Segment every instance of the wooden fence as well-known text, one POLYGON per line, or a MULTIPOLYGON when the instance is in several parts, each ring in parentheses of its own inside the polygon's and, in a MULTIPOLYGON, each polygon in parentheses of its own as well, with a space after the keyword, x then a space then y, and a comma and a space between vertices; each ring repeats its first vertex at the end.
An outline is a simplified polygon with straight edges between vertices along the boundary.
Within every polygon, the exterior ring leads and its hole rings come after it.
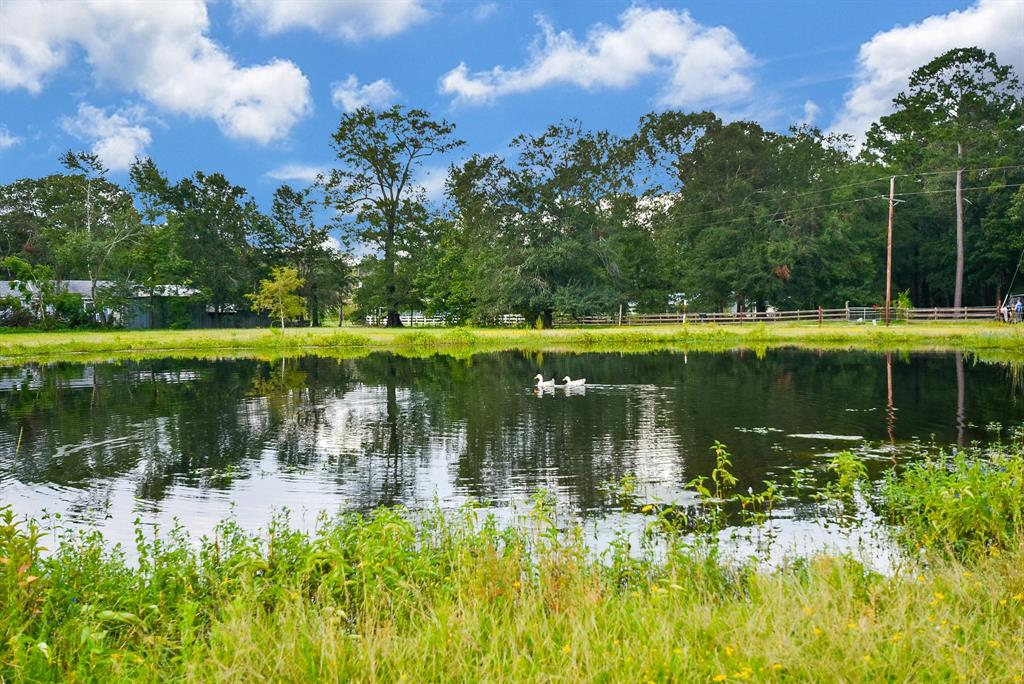
MULTIPOLYGON (((884 320, 884 309, 872 307, 845 307, 834 309, 819 309, 784 311, 758 312, 634 314, 621 316, 586 316, 574 319, 570 318, 560 319, 555 322, 557 327, 590 326, 637 326, 688 323, 713 323, 718 324, 791 322, 796 321, 815 322, 838 321, 860 322, 884 320)), ((923 321, 994 320, 998 318, 996 306, 980 307, 891 309, 891 320, 923 321)))

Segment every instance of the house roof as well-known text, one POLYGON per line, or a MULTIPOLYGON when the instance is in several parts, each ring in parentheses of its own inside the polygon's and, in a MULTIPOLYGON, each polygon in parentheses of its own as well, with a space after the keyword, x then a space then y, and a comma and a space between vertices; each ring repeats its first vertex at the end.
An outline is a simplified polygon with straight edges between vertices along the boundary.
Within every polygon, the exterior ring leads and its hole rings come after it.
MULTIPOLYGON (((181 285, 167 284, 153 287, 154 295, 161 297, 186 298, 199 294, 197 289, 181 285)), ((86 300, 92 300, 92 283, 88 280, 63 280, 58 282, 60 288, 66 292, 80 295, 86 300)), ((0 280, 0 297, 23 296, 17 287, 18 281, 0 280)), ((146 298, 150 296, 149 290, 141 287, 136 287, 132 296, 138 298, 146 298)), ((97 288, 109 287, 114 283, 102 280, 96 282, 97 288)), ((33 293, 37 290, 30 282, 29 289, 33 293)))

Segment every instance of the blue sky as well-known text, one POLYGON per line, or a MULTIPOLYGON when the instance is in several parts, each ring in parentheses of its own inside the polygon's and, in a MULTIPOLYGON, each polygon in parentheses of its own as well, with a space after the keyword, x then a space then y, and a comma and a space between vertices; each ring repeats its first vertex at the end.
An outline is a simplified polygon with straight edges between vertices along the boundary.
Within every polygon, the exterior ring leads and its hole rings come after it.
MULTIPOLYGON (((347 106, 401 104, 423 108, 455 122, 469 152, 501 152, 515 135, 573 116, 589 127, 628 133, 642 114, 653 110, 710 108, 727 118, 748 118, 779 131, 801 121, 857 136, 886 109, 912 69, 952 46, 979 45, 1024 72, 1024 3, 1020 0, 857 2, 435 2, 408 0, 375 3, 278 0, 67 2, 0 0, 0 182, 55 172, 63 149, 95 149, 109 164, 113 181, 127 181, 125 167, 135 155, 149 155, 174 179, 198 170, 219 171, 248 188, 264 207, 280 182, 304 185, 314 171, 331 166, 330 136, 347 106)), ((423 181, 436 194, 445 171, 440 159, 423 181)))

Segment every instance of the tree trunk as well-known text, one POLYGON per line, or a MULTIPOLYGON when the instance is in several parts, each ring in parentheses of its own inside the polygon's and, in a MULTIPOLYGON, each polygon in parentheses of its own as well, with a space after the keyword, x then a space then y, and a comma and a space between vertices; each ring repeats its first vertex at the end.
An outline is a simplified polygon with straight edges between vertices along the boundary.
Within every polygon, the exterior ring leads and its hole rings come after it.
POLYGON ((389 309, 387 315, 386 323, 386 327, 403 327, 400 317, 400 313, 396 310, 392 309, 389 309))
MULTIPOLYGON (((963 169, 958 166, 956 174, 956 243, 957 247, 956 260, 956 276, 954 298, 954 307, 959 309, 962 305, 964 262, 964 243, 962 177, 963 169)), ((957 145, 958 157, 958 165, 962 155, 962 146, 958 141, 957 145)))
POLYGON ((545 309, 542 313, 542 329, 549 329, 553 328, 553 311, 550 309, 545 309))

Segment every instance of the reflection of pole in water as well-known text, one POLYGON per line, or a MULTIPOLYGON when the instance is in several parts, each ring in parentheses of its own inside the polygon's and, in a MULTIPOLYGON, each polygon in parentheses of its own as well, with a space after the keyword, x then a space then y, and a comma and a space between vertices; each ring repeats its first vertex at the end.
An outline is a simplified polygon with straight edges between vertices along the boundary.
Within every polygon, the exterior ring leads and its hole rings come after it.
POLYGON ((964 446, 965 421, 965 377, 962 351, 956 351, 955 355, 957 386, 957 411, 956 415, 957 441, 958 446, 964 446))
MULTIPOLYGON (((893 383, 892 360, 892 353, 887 351, 886 357, 887 393, 887 404, 886 417, 887 431, 890 443, 894 446, 895 440, 895 413, 893 383)), ((895 451, 893 453, 895 459, 895 451)))

